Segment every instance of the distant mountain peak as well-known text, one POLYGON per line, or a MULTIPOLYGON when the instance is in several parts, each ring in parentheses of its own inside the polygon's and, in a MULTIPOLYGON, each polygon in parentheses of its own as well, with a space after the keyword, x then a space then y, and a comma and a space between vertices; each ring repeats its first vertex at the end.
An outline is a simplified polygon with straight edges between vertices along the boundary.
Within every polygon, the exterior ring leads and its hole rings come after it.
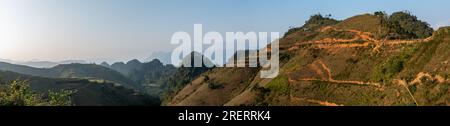
POLYGON ((112 66, 121 65, 125 65, 125 63, 123 62, 116 62, 111 65, 112 66))
POLYGON ((134 63, 134 65, 141 64, 141 62, 139 60, 135 59, 129 61, 125 64, 129 65, 133 65, 134 63))
POLYGON ((153 64, 164 65, 159 59, 154 59, 151 61, 147 63, 149 63, 153 64))
POLYGON ((194 67, 195 65, 195 61, 202 61, 202 63, 201 67, 210 66, 214 66, 214 64, 211 60, 200 53, 198 52, 193 51, 193 52, 190 53, 190 54, 183 58, 183 59, 180 65, 183 67, 187 67, 186 66, 190 67, 194 67))
POLYGON ((165 52, 159 51, 161 52, 153 52, 149 57, 145 59, 145 62, 149 62, 155 59, 158 59, 161 63, 166 64, 172 64, 171 59, 172 52, 165 52))
POLYGON ((99 65, 106 67, 110 67, 110 66, 107 62, 103 62, 99 65))

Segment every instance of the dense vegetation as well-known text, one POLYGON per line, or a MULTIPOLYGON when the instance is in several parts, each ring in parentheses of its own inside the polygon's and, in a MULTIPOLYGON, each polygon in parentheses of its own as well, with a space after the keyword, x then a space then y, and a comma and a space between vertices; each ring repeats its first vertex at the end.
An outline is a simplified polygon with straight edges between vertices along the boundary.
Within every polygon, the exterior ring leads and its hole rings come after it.
POLYGON ((388 82, 392 81, 392 79, 406 67, 405 65, 407 62, 413 55, 418 50, 417 47, 413 46, 406 46, 402 51, 395 55, 391 57, 387 57, 386 60, 375 67, 374 71, 371 76, 372 77, 371 79, 377 82, 388 82))
POLYGON ((266 88, 272 91, 275 91, 280 93, 284 95, 288 94, 289 92, 288 78, 285 76, 281 75, 275 78, 269 83, 267 84, 266 88))
POLYGON ((34 92, 29 85, 28 82, 20 80, 16 80, 5 86, 0 87, 0 106, 69 106, 73 105, 72 103, 71 96, 72 96, 74 92, 69 90, 62 90, 58 92, 48 91, 48 93, 46 94, 42 94, 34 92))
POLYGON ((428 23, 424 22, 420 20, 409 12, 407 11, 402 11, 398 12, 394 12, 393 14, 389 15, 384 12, 375 12, 374 14, 382 19, 381 22, 383 26, 389 28, 383 30, 386 31, 384 36, 389 39, 398 39, 419 38, 425 38, 431 36, 433 32, 433 30, 428 23))
POLYGON ((315 14, 317 15, 312 15, 305 23, 302 27, 298 27, 289 29, 285 34, 284 36, 286 36, 290 34, 294 33, 298 31, 311 31, 316 30, 321 27, 326 26, 333 25, 338 23, 340 22, 336 20, 331 18, 331 15, 322 16, 321 14, 315 14))

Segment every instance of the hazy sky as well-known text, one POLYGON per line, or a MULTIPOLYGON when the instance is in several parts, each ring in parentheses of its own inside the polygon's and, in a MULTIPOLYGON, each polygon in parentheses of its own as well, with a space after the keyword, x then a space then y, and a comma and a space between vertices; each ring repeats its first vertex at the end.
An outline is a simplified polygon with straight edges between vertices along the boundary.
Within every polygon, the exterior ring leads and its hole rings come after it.
POLYGON ((171 51, 176 45, 170 45, 170 39, 173 33, 179 31, 192 32, 194 24, 199 23, 203 24, 204 32, 214 30, 222 33, 241 31, 246 32, 250 31, 263 32, 279 32, 283 33, 291 26, 301 26, 310 15, 318 13, 325 14, 332 14, 332 18, 343 19, 360 13, 370 13, 381 10, 391 13, 395 11, 408 10, 423 20, 428 22, 434 27, 450 25, 450 1, 446 0, 374 0, 370 1, 354 0, 341 0, 337 1, 325 0, 0 0, 0 58, 18 60, 31 60, 35 59, 55 61, 73 59, 79 59, 91 61, 125 61, 136 58, 143 59, 156 51, 171 51))

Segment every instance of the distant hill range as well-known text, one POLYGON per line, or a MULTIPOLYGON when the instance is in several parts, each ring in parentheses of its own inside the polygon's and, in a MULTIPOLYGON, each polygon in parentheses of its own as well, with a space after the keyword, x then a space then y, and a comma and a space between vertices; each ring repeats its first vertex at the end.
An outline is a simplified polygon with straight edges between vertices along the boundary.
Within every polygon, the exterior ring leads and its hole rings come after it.
MULTIPOLYGON (((98 65, 96 64, 82 64, 78 63, 66 64, 62 64, 49 68, 37 68, 24 65, 12 64, 13 63, 0 62, 0 71, 8 71, 26 75, 49 78, 56 78, 83 79, 93 81, 115 83, 131 89, 139 90, 154 96, 158 96, 162 94, 164 90, 168 90, 168 87, 186 82, 199 75, 210 68, 178 68, 170 64, 165 65, 157 59, 155 59, 149 62, 141 62, 135 59, 125 63, 121 62, 117 62, 110 65, 108 63, 104 62, 98 65)), ((197 53, 193 53, 182 60, 186 63, 191 60, 187 59, 201 59, 204 57, 197 53)), ((211 64, 210 60, 206 62, 211 64)))
POLYGON ((54 67, 58 65, 65 64, 79 63, 80 64, 86 64, 87 62, 83 60, 67 60, 58 62, 44 61, 17 61, 4 59, 0 59, 0 62, 4 62, 14 64, 23 65, 38 68, 49 68, 54 67))
POLYGON ((23 65, 19 65, 2 62, 0 62, 0 70, 5 71, 9 71, 18 73, 23 74, 35 76, 53 78, 79 78, 86 79, 103 81, 103 80, 117 83, 127 87, 131 87, 136 89, 140 89, 140 85, 134 83, 129 79, 118 72, 105 67, 93 64, 70 64, 58 65, 54 67, 50 68, 36 68, 23 65))
POLYGON ((155 52, 150 55, 150 56, 145 59, 146 62, 149 62, 155 59, 161 60, 160 61, 161 63, 166 64, 172 64, 171 59, 171 54, 172 56, 171 52, 165 52, 159 51, 161 52, 155 52))
POLYGON ((69 78, 52 78, 38 77, 27 75, 11 72, 0 71, 0 86, 5 86, 5 84, 17 79, 25 80, 30 83, 31 88, 35 91, 40 92, 46 94, 49 90, 51 91, 70 90, 75 92, 72 98, 72 103, 76 106, 156 106, 160 105, 160 101, 158 97, 150 96, 137 91, 116 84, 103 81, 103 82, 90 81, 85 79, 69 78))
MULTIPOLYGON (((151 91, 150 94, 159 95, 165 91, 170 90, 174 87, 184 86, 183 84, 190 81, 194 78, 212 68, 206 68, 204 64, 203 67, 176 67, 170 64, 165 65, 158 59, 153 59, 152 61, 143 63, 136 59, 126 62, 128 63, 118 62, 114 63, 111 65, 105 62, 101 63, 101 65, 110 68, 119 72, 133 81, 140 84, 146 88, 146 89, 151 91)), ((192 59, 201 60, 205 57, 198 53, 192 52, 183 59, 183 63, 186 64, 189 62, 193 62, 195 60, 189 60, 192 59)), ((206 59, 205 63, 212 64, 212 62, 206 59)))
POLYGON ((101 63, 102 66, 112 69, 119 72, 125 76, 129 78, 135 82, 143 84, 153 84, 158 83, 157 81, 163 76, 167 76, 172 75, 177 68, 174 66, 169 64, 165 65, 157 59, 155 59, 149 62, 143 63, 138 60, 134 59, 125 63, 121 62, 117 62, 110 65, 105 62, 101 63))

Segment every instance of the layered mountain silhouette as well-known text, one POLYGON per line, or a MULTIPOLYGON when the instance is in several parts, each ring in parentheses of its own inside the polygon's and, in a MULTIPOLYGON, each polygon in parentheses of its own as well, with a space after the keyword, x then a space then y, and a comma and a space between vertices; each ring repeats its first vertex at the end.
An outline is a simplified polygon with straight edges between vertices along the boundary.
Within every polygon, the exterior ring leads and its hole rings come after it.
MULTIPOLYGON (((105 62, 98 64, 59 64, 55 66, 46 68, 38 68, 4 62, 0 62, 0 81, 5 82, 19 78, 29 80, 33 89, 40 91, 65 89, 78 90, 74 99, 77 105, 152 105, 159 104, 172 106, 253 106, 257 105, 266 106, 311 106, 347 106, 370 105, 405 105, 409 106, 430 105, 450 105, 450 49, 450 27, 442 27, 435 31, 427 24, 408 12, 403 11, 390 14, 379 12, 358 15, 342 20, 337 20, 328 16, 314 15, 302 26, 289 29, 280 40, 280 74, 275 78, 260 78, 261 67, 228 68, 214 67, 214 62, 197 52, 193 52, 184 58, 180 64, 170 65, 153 58, 145 62, 134 60, 109 64, 105 62), (195 61, 203 61, 200 67, 192 67, 195 61)), ((257 57, 256 53, 263 50, 240 50, 241 54, 233 56, 243 60, 235 60, 235 64, 248 64, 248 59, 257 57)))
POLYGON ((79 63, 80 64, 86 64, 87 62, 83 60, 67 60, 58 62, 44 61, 40 61, 36 60, 32 61, 16 61, 4 59, 0 59, 0 62, 4 62, 14 64, 23 65, 38 68, 49 68, 54 67, 58 65, 67 64, 79 63))
POLYGON ((172 65, 165 65, 162 63, 157 59, 155 59, 149 62, 143 63, 138 60, 134 59, 135 60, 128 61, 127 63, 119 62, 109 65, 106 63, 102 63, 101 65, 112 69, 115 70, 137 82, 142 84, 147 83, 156 83, 157 80, 163 76, 171 75, 176 68, 172 65), (166 74, 163 73, 165 72, 166 74))
POLYGON ((149 61, 148 62, 153 60, 156 59, 160 60, 160 62, 162 62, 164 64, 172 64, 171 59, 172 52, 168 52, 158 51, 160 52, 155 52, 150 55, 150 56, 145 59, 145 61, 149 61))
POLYGON ((115 71, 108 68, 93 64, 71 64, 59 65, 52 68, 36 68, 22 65, 18 65, 2 62, 0 62, 0 70, 5 71, 9 71, 18 73, 23 74, 35 76, 53 78, 81 78, 95 80, 102 80, 109 81, 124 85, 124 86, 139 89, 141 85, 133 83, 130 79, 115 71))
POLYGON ((72 79, 64 78, 51 78, 39 77, 27 75, 11 72, 0 71, 0 83, 3 84, 19 79, 27 81, 30 85, 33 90, 44 94, 48 91, 52 91, 69 90, 75 92, 71 98, 73 105, 80 106, 156 106, 160 104, 160 101, 158 97, 149 96, 131 89, 113 83, 107 82, 99 82, 91 81, 84 79, 70 78, 72 79))

